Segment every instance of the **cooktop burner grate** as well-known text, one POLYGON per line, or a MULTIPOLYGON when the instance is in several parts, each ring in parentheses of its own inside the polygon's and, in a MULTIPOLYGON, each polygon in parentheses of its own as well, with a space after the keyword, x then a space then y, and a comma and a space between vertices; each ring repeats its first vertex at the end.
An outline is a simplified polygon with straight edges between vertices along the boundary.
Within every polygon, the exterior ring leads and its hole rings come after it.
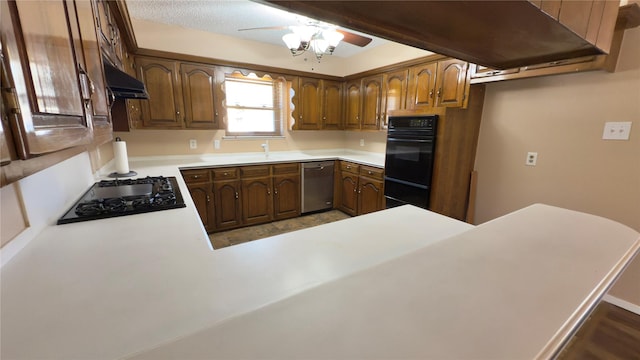
POLYGON ((175 177, 148 177, 139 179, 109 180, 104 180, 96 183, 58 220, 57 224, 62 224, 107 218, 185 207, 184 201, 177 184, 175 177))

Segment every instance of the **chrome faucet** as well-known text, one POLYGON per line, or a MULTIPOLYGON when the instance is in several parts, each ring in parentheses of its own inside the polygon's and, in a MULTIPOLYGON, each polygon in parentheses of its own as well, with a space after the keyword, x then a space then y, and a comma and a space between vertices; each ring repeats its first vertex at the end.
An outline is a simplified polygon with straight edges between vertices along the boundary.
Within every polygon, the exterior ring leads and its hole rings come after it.
POLYGON ((265 143, 261 144, 261 146, 264 150, 265 154, 265 157, 268 158, 269 156, 269 141, 267 140, 266 139, 265 143))

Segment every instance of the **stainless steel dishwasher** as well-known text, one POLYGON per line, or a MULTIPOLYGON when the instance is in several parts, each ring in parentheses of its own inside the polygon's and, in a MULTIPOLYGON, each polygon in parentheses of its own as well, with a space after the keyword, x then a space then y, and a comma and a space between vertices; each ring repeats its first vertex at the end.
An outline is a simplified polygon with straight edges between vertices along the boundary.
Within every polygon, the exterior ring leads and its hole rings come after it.
POLYGON ((302 213, 305 213, 333 208, 334 171, 334 161, 319 161, 317 162, 308 162, 302 164, 302 213))

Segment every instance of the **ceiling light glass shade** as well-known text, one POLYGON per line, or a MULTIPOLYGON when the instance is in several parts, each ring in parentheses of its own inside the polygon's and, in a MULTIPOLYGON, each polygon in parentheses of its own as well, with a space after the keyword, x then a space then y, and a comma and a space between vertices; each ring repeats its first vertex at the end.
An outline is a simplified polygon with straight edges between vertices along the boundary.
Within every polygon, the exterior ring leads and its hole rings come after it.
POLYGON ((329 46, 329 42, 323 39, 319 38, 318 39, 314 39, 311 44, 316 57, 318 60, 326 53, 329 46))
POLYGON ((301 42, 310 42, 314 36, 317 32, 317 28, 313 26, 291 26, 290 28, 293 32, 299 36, 301 42))
POLYGON ((340 33, 333 29, 329 29, 331 30, 327 30, 323 31, 322 35, 324 39, 328 41, 329 46, 331 46, 335 48, 344 37, 345 36, 341 33, 340 33))
POLYGON ((302 50, 301 47, 301 43, 299 35, 295 33, 291 33, 284 35, 282 38, 286 45, 294 54, 298 50, 302 50))

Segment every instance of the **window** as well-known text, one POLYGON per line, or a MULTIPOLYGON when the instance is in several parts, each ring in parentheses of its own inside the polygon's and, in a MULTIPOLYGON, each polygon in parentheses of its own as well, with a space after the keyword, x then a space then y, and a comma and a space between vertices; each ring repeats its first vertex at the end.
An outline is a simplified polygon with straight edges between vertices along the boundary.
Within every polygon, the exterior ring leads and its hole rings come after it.
POLYGON ((254 73, 247 76, 235 73, 226 75, 224 85, 226 97, 225 101, 227 113, 226 134, 230 136, 281 136, 284 113, 283 107, 284 85, 283 81, 271 79, 267 76, 259 79, 254 73))

